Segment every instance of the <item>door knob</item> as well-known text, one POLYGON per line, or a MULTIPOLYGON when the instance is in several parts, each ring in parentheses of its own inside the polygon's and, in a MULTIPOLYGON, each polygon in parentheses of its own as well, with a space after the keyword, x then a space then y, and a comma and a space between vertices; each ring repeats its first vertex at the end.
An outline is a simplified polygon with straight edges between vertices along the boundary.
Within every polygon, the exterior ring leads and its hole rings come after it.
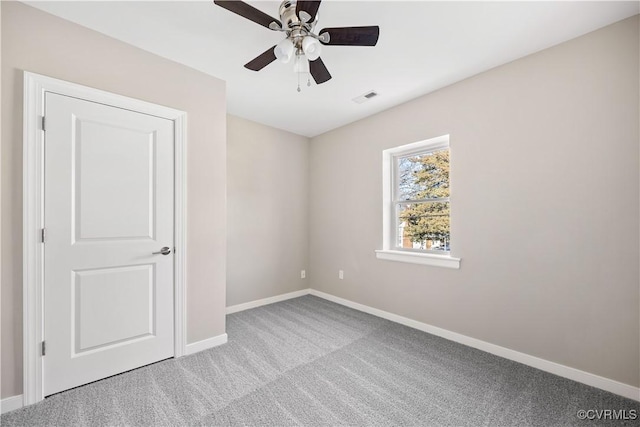
POLYGON ((171 249, 168 247, 162 247, 160 251, 156 252, 152 252, 152 254, 157 254, 168 255, 171 253, 171 249))

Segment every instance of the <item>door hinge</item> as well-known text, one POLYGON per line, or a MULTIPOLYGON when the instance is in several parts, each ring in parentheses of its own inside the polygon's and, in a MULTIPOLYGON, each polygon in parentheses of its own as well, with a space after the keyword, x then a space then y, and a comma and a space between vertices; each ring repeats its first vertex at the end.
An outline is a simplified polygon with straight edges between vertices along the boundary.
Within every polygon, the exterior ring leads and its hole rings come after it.
POLYGON ((41 242, 44 243, 45 243, 46 237, 46 230, 47 229, 43 228, 41 230, 41 242))
POLYGON ((45 127, 45 116, 42 116, 41 121, 42 130, 44 131, 46 130, 45 127))
POLYGON ((46 355, 46 341, 42 341, 41 346, 41 355, 44 356, 46 355))

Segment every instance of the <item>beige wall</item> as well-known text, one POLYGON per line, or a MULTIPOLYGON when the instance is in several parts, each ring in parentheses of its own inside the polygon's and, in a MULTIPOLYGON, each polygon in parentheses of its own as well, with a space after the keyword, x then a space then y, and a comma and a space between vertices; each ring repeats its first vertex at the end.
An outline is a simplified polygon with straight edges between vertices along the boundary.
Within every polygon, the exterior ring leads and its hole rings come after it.
POLYGON ((380 309, 635 386, 639 386, 639 125, 638 16, 497 68, 392 109, 312 139, 310 189, 310 277, 312 288, 380 309), (374 251, 381 248, 381 150, 445 134, 451 135, 452 256, 462 257, 461 269, 456 270, 377 260, 374 251), (338 269, 345 270, 345 280, 338 280, 338 269))
POLYGON ((227 305, 229 306, 307 288, 309 279, 301 279, 300 270, 308 268, 308 180, 309 142, 308 138, 266 126, 234 116, 227 116, 227 200, 228 205, 227 262, 227 305))
POLYGON ((2 2, 2 243, 2 273, 1 277, 2 317, 1 339, 2 343, 2 398, 20 394, 22 389, 22 112, 23 69, 186 111, 188 115, 188 182, 187 334, 188 343, 225 333, 225 290, 226 216, 225 193, 226 169, 226 128, 225 83, 220 80, 16 2, 2 2))

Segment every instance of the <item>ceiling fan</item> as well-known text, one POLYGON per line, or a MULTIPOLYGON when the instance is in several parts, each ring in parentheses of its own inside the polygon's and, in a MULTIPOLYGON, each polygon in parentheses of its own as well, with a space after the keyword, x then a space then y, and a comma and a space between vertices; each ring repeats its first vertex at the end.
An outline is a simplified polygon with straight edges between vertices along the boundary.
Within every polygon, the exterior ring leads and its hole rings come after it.
POLYGON ((318 11, 321 1, 284 0, 279 7, 280 21, 242 1, 224 1, 214 0, 215 4, 274 31, 286 32, 286 38, 244 65, 247 69, 258 71, 277 59, 285 63, 289 62, 294 58, 294 71, 299 73, 304 72, 309 72, 317 84, 321 84, 331 79, 331 75, 320 57, 322 45, 359 46, 375 46, 379 36, 379 26, 371 26, 324 28, 316 34, 315 29, 318 19, 318 11))

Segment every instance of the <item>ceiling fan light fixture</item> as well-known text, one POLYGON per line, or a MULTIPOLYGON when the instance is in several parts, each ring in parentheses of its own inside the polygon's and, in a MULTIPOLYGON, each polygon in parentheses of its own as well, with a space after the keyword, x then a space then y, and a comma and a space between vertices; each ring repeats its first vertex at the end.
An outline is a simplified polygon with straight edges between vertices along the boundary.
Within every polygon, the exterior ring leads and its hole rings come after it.
POLYGON ((302 43, 302 48, 307 58, 312 61, 318 59, 321 53, 321 45, 319 41, 315 38, 310 36, 304 36, 302 43))
POLYGON ((290 39, 286 38, 277 44, 274 49, 274 53, 277 59, 284 63, 288 63, 293 56, 294 50, 294 45, 290 39))
POLYGON ((315 29, 318 22, 318 11, 322 0, 313 1, 293 0, 282 0, 279 9, 279 19, 274 18, 242 0, 214 0, 214 4, 271 30, 286 33, 286 38, 272 48, 268 49, 257 57, 245 64, 245 68, 254 71, 262 70, 266 66, 277 60, 283 63, 288 63, 295 57, 294 69, 298 74, 298 92, 301 73, 310 73, 307 79, 309 85, 311 76, 317 85, 329 81, 332 77, 320 56, 323 45, 348 46, 373 46, 377 44, 380 32, 379 26, 362 26, 322 28, 318 33, 315 29))

